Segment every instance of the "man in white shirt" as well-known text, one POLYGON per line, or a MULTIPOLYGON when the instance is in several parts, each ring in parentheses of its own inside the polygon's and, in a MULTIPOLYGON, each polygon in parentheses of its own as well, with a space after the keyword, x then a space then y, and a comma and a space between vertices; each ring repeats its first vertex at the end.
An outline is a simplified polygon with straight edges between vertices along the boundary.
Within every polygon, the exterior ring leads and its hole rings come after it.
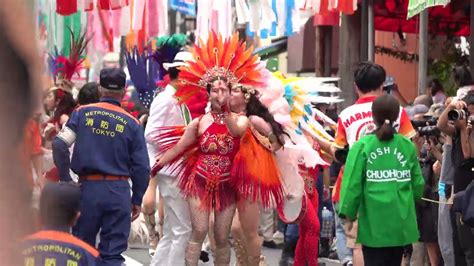
MULTIPOLYGON (((151 265, 155 266, 184 265, 184 257, 186 244, 189 239, 191 232, 191 224, 188 204, 183 198, 176 184, 177 178, 169 168, 164 168, 154 177, 152 177, 146 194, 151 195, 146 199, 150 202, 156 203, 156 190, 158 185, 164 204, 163 235, 159 242, 152 260, 151 265)), ((147 143, 148 152, 152 167, 156 160, 156 156, 160 148, 153 140, 160 134, 159 128, 165 126, 183 126, 188 124, 191 120, 191 116, 186 105, 179 103, 175 96, 179 71, 177 67, 185 65, 187 61, 192 60, 192 54, 188 52, 179 52, 172 63, 164 63, 163 66, 168 72, 171 80, 164 90, 155 97, 151 105, 148 121, 145 131, 145 136, 147 143)))

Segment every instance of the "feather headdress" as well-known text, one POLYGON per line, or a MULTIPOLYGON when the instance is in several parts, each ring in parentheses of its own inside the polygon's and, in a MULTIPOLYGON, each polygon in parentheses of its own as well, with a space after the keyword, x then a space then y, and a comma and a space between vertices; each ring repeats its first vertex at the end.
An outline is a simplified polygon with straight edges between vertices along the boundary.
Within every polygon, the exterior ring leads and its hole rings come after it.
POLYGON ((156 90, 156 85, 158 74, 158 63, 151 59, 151 48, 145 49, 140 52, 136 45, 133 48, 125 53, 125 56, 130 77, 136 90, 138 93, 140 102, 145 108, 149 108, 150 106, 156 90))
POLYGON ((148 109, 155 95, 157 85, 165 87, 166 83, 165 76, 168 72, 163 67, 163 63, 172 62, 177 53, 186 45, 187 39, 186 35, 182 34, 175 34, 170 37, 168 36, 163 36, 155 40, 157 48, 153 51, 150 43, 147 48, 140 52, 136 46, 131 50, 126 52, 125 56, 127 61, 127 66, 133 83, 139 95, 140 102, 148 109))
POLYGON ((168 73, 163 67, 163 63, 172 63, 177 53, 181 51, 182 48, 186 45, 187 41, 187 36, 184 34, 173 34, 171 37, 167 36, 163 36, 158 38, 156 42, 157 49, 153 52, 152 57, 159 65, 159 80, 163 80, 165 75, 168 73))
POLYGON ((54 54, 49 54, 49 66, 55 81, 55 83, 62 80, 71 81, 73 75, 79 72, 85 59, 84 54, 87 45, 90 39, 86 39, 86 33, 79 32, 77 39, 76 36, 72 30, 68 29, 70 33, 71 39, 71 44, 69 52, 69 56, 59 55, 56 50, 54 54))
POLYGON ((285 77, 279 72, 271 73, 270 84, 267 88, 259 88, 261 95, 260 100, 270 111, 274 116, 276 120, 284 125, 288 128, 292 128, 296 133, 301 135, 304 130, 315 137, 321 137, 328 140, 334 140, 325 130, 323 126, 314 118, 316 116, 327 124, 335 126, 335 122, 318 110, 313 107, 311 103, 327 102, 328 103, 337 103, 341 99, 337 96, 327 97, 322 95, 322 93, 336 93, 340 92, 339 88, 327 83, 329 81, 334 81, 327 78, 313 78, 285 77))
POLYGON ((206 44, 200 39, 198 43, 192 50, 194 62, 188 62, 188 66, 184 66, 180 68, 180 77, 184 83, 204 88, 213 81, 217 79, 224 79, 228 82, 235 83, 250 87, 259 87, 264 86, 265 80, 261 71, 263 67, 258 56, 253 54, 253 47, 247 48, 244 42, 239 41, 238 32, 231 37, 224 40, 221 36, 212 31, 206 44))

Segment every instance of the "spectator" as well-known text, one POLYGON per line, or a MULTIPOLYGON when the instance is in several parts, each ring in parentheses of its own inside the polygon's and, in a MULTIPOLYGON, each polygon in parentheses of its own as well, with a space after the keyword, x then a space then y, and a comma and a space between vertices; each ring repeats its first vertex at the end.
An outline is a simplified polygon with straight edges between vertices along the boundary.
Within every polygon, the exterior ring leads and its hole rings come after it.
POLYGON ((406 108, 406 112, 410 120, 422 120, 424 116, 425 113, 429 111, 429 108, 426 106, 422 104, 416 104, 418 105, 409 106, 406 108))
POLYGON ((75 237, 70 234, 71 228, 76 222, 80 215, 79 208, 81 195, 81 191, 79 186, 72 184, 48 183, 45 187, 40 200, 40 218, 43 226, 43 230, 27 237, 23 243, 23 254, 26 265, 76 265, 80 266, 95 265, 98 254, 97 250, 93 247, 75 237), (38 246, 47 248, 34 248, 38 246))
POLYGON ((428 95, 421 95, 416 97, 413 103, 414 106, 420 105, 424 105, 428 108, 430 108, 432 104, 433 106, 433 99, 428 95))
MULTIPOLYGON (((431 265, 439 265, 439 249, 437 235, 437 226, 438 206, 431 202, 421 201, 416 204, 418 226, 420 233, 420 242, 422 242, 428 251, 428 255, 431 265)), ((438 145, 438 140, 437 136, 426 136, 426 142, 420 154, 420 162, 423 176, 425 180, 425 188, 422 197, 433 200, 438 200, 437 189, 438 179, 433 170, 434 163, 438 160, 442 160, 442 154, 438 145)))
POLYGON ((402 106, 404 106, 408 105, 408 102, 407 101, 400 92, 398 86, 395 82, 395 79, 391 76, 387 76, 385 81, 383 85, 383 88, 384 92, 393 96, 397 99, 402 106))
MULTIPOLYGON (((474 169, 474 134, 468 127, 468 118, 474 114, 474 91, 468 91, 462 100, 455 100, 450 103, 440 117, 437 125, 440 130, 453 138, 452 154, 451 154, 454 171, 454 193, 462 192, 466 188, 474 178, 474 173, 472 169, 474 169), (454 110, 463 110, 468 113, 461 118, 452 122, 448 122, 449 118, 448 113, 454 110)), ((455 220, 459 237, 459 242, 465 257, 465 261, 467 265, 474 265, 474 230, 468 226, 462 223, 460 214, 456 214, 455 220)), ((456 256, 456 265, 459 265, 458 261, 463 258, 456 256)))
POLYGON ((98 84, 95 82, 89 82, 82 86, 82 87, 79 92, 78 97, 78 104, 81 105, 85 105, 93 103, 96 103, 100 101, 100 94, 98 84))
MULTIPOLYGON (((453 182, 453 171, 451 155, 452 149, 452 137, 445 135, 444 138, 443 151, 443 155, 441 163, 440 175, 438 188, 439 198, 442 204, 439 204, 438 219, 438 242, 445 265, 456 265, 454 256, 453 235, 453 226, 455 227, 451 221, 449 210, 450 208, 448 204, 444 204, 451 195, 453 182)), ((438 167, 436 163, 433 167, 435 172, 438 167)), ((440 164, 440 161, 436 162, 440 164)))
POLYGON ((461 99, 464 98, 468 91, 472 90, 474 88, 472 76, 467 66, 459 66, 454 68, 454 80, 458 88, 456 95, 457 99, 461 99))
POLYGON ((431 79, 428 83, 427 91, 427 95, 431 96, 434 104, 444 104, 444 101, 445 103, 447 97, 444 91, 444 89, 438 79, 431 79))

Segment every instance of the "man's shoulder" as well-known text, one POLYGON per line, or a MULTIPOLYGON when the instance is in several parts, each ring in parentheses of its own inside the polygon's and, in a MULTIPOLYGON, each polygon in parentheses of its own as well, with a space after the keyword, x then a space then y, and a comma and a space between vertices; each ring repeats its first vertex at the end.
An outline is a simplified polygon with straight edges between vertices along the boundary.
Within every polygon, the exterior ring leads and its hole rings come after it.
POLYGON ((363 102, 361 103, 355 103, 349 106, 344 109, 343 109, 341 113, 344 112, 349 112, 354 110, 365 109, 370 109, 372 106, 373 102, 363 102))
POLYGON ((171 106, 179 104, 177 100, 174 96, 174 90, 171 86, 171 88, 166 88, 162 91, 157 94, 153 100, 151 105, 150 108, 150 113, 157 112, 155 111, 160 111, 163 107, 168 105, 171 106))
POLYGON ((93 115, 97 114, 102 115, 107 115, 107 113, 112 113, 123 118, 135 122, 133 123, 139 125, 139 121, 135 117, 120 106, 104 102, 99 102, 97 103, 89 104, 77 109, 80 112, 84 112, 87 116, 88 114, 93 115), (104 112, 102 113, 87 113, 90 112, 94 112, 92 111, 104 112))
POLYGON ((41 243, 56 244, 60 246, 67 246, 71 248, 83 250, 85 252, 93 256, 94 257, 98 257, 99 253, 96 249, 85 242, 76 237, 71 234, 63 232, 50 230, 43 230, 45 231, 40 231, 28 236, 24 238, 22 242, 25 247, 27 247, 31 245, 35 245, 41 243))
POLYGON ((367 102, 363 103, 356 103, 350 106, 349 106, 342 110, 339 116, 341 118, 347 117, 352 115, 358 112, 364 112, 371 111, 372 103, 373 102, 367 102))

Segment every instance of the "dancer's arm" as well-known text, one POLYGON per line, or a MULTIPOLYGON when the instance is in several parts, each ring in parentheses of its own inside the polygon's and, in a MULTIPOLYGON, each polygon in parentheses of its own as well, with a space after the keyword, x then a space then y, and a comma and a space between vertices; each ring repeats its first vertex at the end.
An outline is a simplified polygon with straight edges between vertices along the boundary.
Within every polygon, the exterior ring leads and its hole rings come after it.
MULTIPOLYGON (((259 133, 268 138, 273 134, 274 134, 271 125, 262 118, 258 116, 249 116, 249 120, 252 125, 259 133)), ((280 149, 282 146, 274 137, 273 142, 270 138, 270 142, 272 145, 272 149, 274 152, 280 149)))
POLYGON ((330 141, 323 138, 318 135, 317 134, 314 138, 314 140, 318 142, 319 146, 320 146, 322 151, 323 151, 327 154, 332 157, 334 157, 335 152, 337 148, 334 146, 333 142, 330 141))
POLYGON ((159 167, 166 165, 176 158, 180 154, 188 147, 194 143, 197 139, 198 131, 199 119, 195 119, 187 126, 183 135, 176 145, 172 148, 163 154, 159 159, 157 163, 159 167))
POLYGON ((261 134, 266 137, 267 137, 272 133, 272 129, 270 124, 265 121, 265 120, 258 116, 252 116, 249 116, 249 120, 253 127, 261 134))
POLYGON ((231 114, 227 115, 224 120, 229 130, 229 131, 233 137, 239 137, 243 136, 249 125, 249 121, 247 117, 242 115, 239 115, 231 113, 231 114))

